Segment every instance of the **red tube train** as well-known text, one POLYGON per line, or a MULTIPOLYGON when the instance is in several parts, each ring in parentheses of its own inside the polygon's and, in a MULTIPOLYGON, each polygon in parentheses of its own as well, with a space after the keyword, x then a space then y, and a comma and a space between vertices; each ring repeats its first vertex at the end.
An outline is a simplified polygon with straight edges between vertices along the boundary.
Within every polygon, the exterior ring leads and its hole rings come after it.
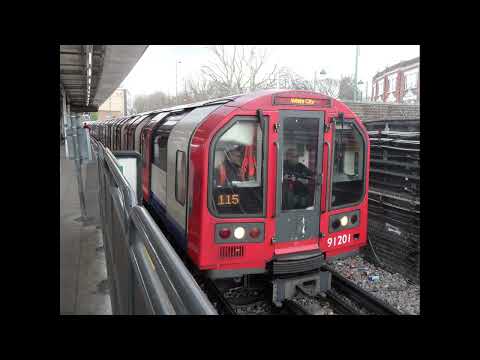
POLYGON ((228 97, 148 112, 92 125, 91 135, 112 150, 136 150, 143 157, 143 197, 145 206, 159 218, 173 235, 176 248, 184 251, 195 265, 213 278, 225 278, 262 273, 271 274, 274 284, 274 302, 278 304, 284 299, 290 297, 292 285, 313 284, 315 292, 323 292, 331 286, 329 274, 319 270, 325 259, 354 254, 367 243, 367 212, 370 150, 368 133, 358 117, 343 102, 317 93, 305 91, 266 90, 253 93, 228 97))

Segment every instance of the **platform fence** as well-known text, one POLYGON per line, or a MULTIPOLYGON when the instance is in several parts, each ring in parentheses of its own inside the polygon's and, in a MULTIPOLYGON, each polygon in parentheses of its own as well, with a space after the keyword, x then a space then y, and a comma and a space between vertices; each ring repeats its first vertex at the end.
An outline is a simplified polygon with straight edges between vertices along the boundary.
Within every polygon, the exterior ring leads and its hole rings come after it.
POLYGON ((113 315, 138 315, 142 314, 153 315, 216 315, 217 312, 155 222, 143 206, 126 178, 123 174, 113 152, 91 137, 91 145, 98 167, 100 222, 102 228, 113 315))

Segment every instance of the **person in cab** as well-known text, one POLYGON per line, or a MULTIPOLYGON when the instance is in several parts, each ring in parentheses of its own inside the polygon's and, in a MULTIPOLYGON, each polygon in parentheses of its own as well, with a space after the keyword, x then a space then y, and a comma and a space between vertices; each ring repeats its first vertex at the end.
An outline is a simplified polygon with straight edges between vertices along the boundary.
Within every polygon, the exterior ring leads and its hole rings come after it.
POLYGON ((283 194, 284 192, 282 208, 285 209, 304 209, 313 205, 313 194, 309 187, 309 186, 314 180, 314 172, 302 163, 299 160, 299 154, 295 148, 289 148, 285 153, 285 158, 283 166, 283 194))
POLYGON ((242 168, 243 152, 244 145, 227 144, 225 148, 222 153, 218 154, 217 159, 218 163, 216 164, 215 171, 215 178, 217 181, 217 186, 231 186, 231 183, 235 181, 242 181, 242 168))
POLYGON ((289 148, 286 152, 285 156, 284 165, 284 175, 294 176, 296 178, 307 178, 313 176, 314 174, 309 168, 299 161, 299 156, 297 150, 294 148, 289 148))

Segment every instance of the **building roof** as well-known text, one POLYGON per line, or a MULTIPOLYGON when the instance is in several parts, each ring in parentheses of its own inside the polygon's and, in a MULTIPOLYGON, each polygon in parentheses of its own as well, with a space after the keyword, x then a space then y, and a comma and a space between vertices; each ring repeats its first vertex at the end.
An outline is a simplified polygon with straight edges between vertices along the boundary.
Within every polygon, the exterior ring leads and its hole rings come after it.
POLYGON ((400 68, 419 63, 420 59, 420 57, 417 57, 412 59, 404 61, 403 61, 391 66, 376 74, 373 78, 374 80, 379 77, 384 75, 398 68, 400 68))
POLYGON ((383 103, 362 103, 350 101, 343 102, 359 117, 362 122, 376 121, 381 120, 403 120, 420 119, 420 104, 405 104, 383 103))

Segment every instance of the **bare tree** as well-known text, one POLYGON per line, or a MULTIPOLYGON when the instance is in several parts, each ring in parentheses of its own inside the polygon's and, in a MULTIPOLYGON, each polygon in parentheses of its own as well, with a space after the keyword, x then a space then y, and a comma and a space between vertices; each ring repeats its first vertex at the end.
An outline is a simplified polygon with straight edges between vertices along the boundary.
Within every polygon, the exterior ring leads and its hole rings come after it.
POLYGON ((345 80, 326 79, 318 81, 307 79, 287 67, 267 66, 268 53, 266 49, 262 49, 252 46, 235 46, 231 47, 219 46, 211 46, 214 57, 210 64, 201 66, 200 76, 196 78, 189 78, 185 83, 184 91, 179 93, 176 98, 167 95, 162 92, 158 92, 148 95, 137 96, 134 101, 135 112, 142 112, 180 104, 189 103, 236 94, 254 91, 260 89, 277 88, 299 90, 312 90, 316 89, 328 96, 335 97, 346 93, 345 80))
POLYGON ((137 95, 135 98, 133 103, 134 113, 138 113, 146 111, 145 109, 146 95, 137 95))
POLYGON ((154 110, 171 106, 175 105, 174 97, 169 96, 162 92, 160 91, 147 95, 139 95, 135 97, 134 104, 134 108, 136 113, 154 110))
POLYGON ((285 89, 302 90, 313 90, 313 82, 310 81, 304 78, 287 67, 283 67, 279 69, 277 75, 279 88, 285 89))
POLYGON ((321 93, 331 97, 336 98, 339 96, 340 81, 336 79, 326 78, 328 79, 324 79, 317 81, 316 85, 316 89, 321 93))
POLYGON ((351 76, 342 76, 339 83, 339 92, 338 97, 343 100, 353 100, 354 84, 354 82, 351 76))
POLYGON ((215 91, 213 83, 203 75, 196 80, 191 78, 186 81, 187 87, 186 94, 183 94, 185 98, 192 102, 206 100, 215 96, 215 91))
POLYGON ((271 71, 265 71, 265 66, 268 54, 266 50, 260 50, 255 47, 237 46, 233 46, 232 51, 228 53, 225 46, 214 46, 210 48, 215 56, 214 60, 211 64, 202 66, 201 71, 202 75, 211 82, 212 88, 208 91, 212 92, 214 97, 224 96, 271 87, 274 85, 274 76, 277 66, 275 65, 271 71))

